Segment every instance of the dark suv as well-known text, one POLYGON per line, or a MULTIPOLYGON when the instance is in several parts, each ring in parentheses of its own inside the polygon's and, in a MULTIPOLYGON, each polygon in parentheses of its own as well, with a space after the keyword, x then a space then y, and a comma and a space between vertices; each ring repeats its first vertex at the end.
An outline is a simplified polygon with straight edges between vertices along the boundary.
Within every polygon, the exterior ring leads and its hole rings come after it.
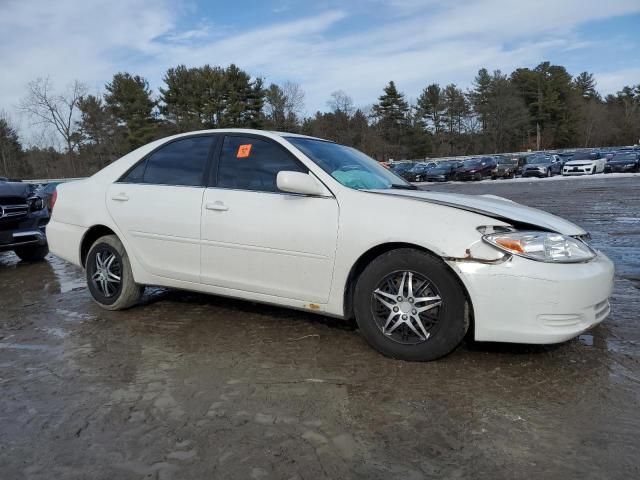
POLYGON ((36 194, 34 186, 27 183, 0 181, 0 252, 13 251, 23 260, 28 261, 40 260, 48 254, 48 247, 45 234, 45 227, 49 220, 49 211, 42 198, 36 194))

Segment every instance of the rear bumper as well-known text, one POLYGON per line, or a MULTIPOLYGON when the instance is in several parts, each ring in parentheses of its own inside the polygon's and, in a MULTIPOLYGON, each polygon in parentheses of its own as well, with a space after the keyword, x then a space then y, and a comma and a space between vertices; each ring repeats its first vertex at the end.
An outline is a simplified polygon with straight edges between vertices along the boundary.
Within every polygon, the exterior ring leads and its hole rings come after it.
POLYGON ((576 336, 604 320, 610 314, 609 299, 613 285, 614 265, 605 255, 599 254, 595 259, 587 263, 571 264, 548 264, 517 257, 498 265, 489 265, 467 262, 452 263, 452 267, 458 271, 469 292, 473 306, 475 327, 475 339, 479 341, 491 341, 542 344, 563 342, 576 336))
POLYGON ((50 252, 59 257, 81 267, 80 252, 80 247, 83 239, 88 229, 84 227, 76 225, 59 222, 51 220, 47 226, 46 230, 47 234, 50 252))

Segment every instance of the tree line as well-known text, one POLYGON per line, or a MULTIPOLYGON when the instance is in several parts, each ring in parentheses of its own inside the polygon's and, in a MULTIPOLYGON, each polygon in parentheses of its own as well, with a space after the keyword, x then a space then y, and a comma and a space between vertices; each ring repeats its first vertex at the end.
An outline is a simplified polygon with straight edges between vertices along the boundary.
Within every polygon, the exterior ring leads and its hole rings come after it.
POLYGON ((348 93, 338 90, 330 94, 325 111, 304 117, 304 90, 296 83, 269 84, 234 65, 190 67, 182 65, 168 69, 163 78, 163 86, 155 93, 145 78, 125 72, 116 73, 101 94, 89 94, 86 86, 76 81, 64 91, 56 92, 49 78, 31 81, 18 107, 30 120, 34 131, 44 132, 42 139, 34 145, 25 147, 7 115, 0 113, 0 176, 30 178, 52 178, 90 175, 126 153, 155 139, 178 133, 201 129, 236 127, 286 131, 321 137, 355 147, 380 160, 478 154, 557 148, 586 147, 633 144, 640 138, 640 85, 628 86, 603 98, 597 91, 594 75, 585 71, 574 77, 562 66, 544 62, 533 68, 518 68, 510 74, 480 69, 466 92, 454 84, 442 85, 434 83, 425 86, 415 101, 410 101, 391 80, 385 87, 375 104, 357 108, 348 93))

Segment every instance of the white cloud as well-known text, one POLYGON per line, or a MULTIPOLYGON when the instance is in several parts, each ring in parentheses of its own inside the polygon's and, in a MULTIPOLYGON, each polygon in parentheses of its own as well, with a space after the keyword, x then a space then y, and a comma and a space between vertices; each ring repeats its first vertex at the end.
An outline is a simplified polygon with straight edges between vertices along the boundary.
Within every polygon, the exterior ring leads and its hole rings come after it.
MULTIPOLYGON (((392 79, 411 97, 415 98, 426 84, 435 81, 442 83, 454 82, 466 88, 480 66, 509 72, 517 66, 534 65, 552 53, 589 49, 592 43, 576 33, 576 28, 586 22, 639 12, 638 0, 577 0, 522 2, 499 0, 462 0, 458 2, 438 2, 434 0, 355 0, 351 2, 325 0, 298 18, 238 32, 230 25, 223 24, 224 14, 186 26, 184 13, 197 18, 197 9, 192 2, 184 4, 168 0, 113 0, 109 2, 61 0, 55 2, 10 0, 3 3, 0 19, 0 56, 4 73, 0 80, 0 108, 11 109, 23 95, 26 83, 36 77, 49 75, 59 88, 75 79, 86 82, 92 90, 98 90, 119 70, 145 75, 155 87, 160 86, 162 76, 168 67, 183 63, 190 65, 235 63, 256 75, 265 76, 268 81, 294 80, 306 90, 307 110, 324 109, 330 92, 341 89, 353 96, 357 104, 364 105, 374 102, 385 83, 392 79), (356 30, 346 28, 364 12, 375 12, 381 20, 356 30)), ((598 85, 604 92, 618 90, 623 84, 637 82, 639 66, 631 64, 622 69, 597 74, 598 85)), ((273 9, 288 8, 290 3, 278 1, 273 9)))

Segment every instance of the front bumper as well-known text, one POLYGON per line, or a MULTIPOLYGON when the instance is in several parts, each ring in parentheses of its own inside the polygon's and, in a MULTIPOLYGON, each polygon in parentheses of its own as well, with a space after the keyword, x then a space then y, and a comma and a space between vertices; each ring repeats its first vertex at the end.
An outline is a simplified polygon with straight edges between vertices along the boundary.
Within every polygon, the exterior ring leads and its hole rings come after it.
POLYGON ((544 172, 537 169, 533 170, 525 170, 522 175, 522 177, 535 177, 540 178, 545 177, 547 176, 546 169, 544 172))
POLYGON ((49 219, 47 211, 32 212, 28 217, 15 220, 9 219, 0 220, 0 252, 13 250, 17 247, 28 246, 42 246, 47 244, 45 232, 45 228, 49 219))
POLYGON ((613 285, 614 265, 606 256, 600 253, 595 259, 586 263, 568 264, 553 264, 538 262, 515 256, 502 264, 492 265, 470 262, 450 262, 451 266, 458 272, 469 293, 474 310, 475 339, 479 341, 491 341, 542 344, 563 342, 576 336, 604 320, 610 313, 609 300, 613 285))
POLYGON ((624 165, 609 165, 605 166, 605 171, 608 172, 615 173, 619 173, 632 172, 638 168, 635 164, 628 164, 624 165))
POLYGON ((564 176, 583 175, 592 174, 596 168, 595 164, 594 166, 588 165, 590 166, 579 166, 575 167, 571 166, 567 166, 563 167, 562 171, 562 175, 564 176))
POLYGON ((482 178, 482 176, 481 172, 473 172, 475 173, 467 172, 459 172, 457 173, 456 174, 456 180, 461 181, 467 181, 482 178))
POLYGON ((445 175, 429 175, 425 178, 429 182, 444 182, 448 180, 448 177, 445 175))

